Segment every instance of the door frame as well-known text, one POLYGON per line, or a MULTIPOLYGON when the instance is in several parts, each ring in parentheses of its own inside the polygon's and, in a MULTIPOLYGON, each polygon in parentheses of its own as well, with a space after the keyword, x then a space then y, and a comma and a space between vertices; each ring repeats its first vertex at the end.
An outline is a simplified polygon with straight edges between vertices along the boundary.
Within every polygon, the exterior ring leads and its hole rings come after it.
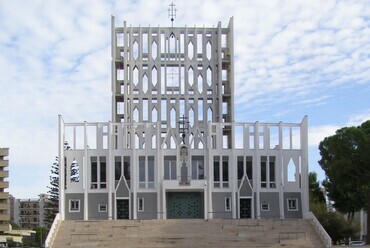
POLYGON ((254 213, 254 201, 253 197, 249 196, 239 196, 238 198, 238 202, 237 213, 238 219, 242 219, 240 217, 240 200, 243 199, 250 199, 251 201, 251 219, 254 219, 255 218, 254 213))
POLYGON ((117 220, 117 210, 118 212, 117 205, 117 200, 128 200, 129 204, 129 219, 132 219, 132 215, 131 202, 130 197, 115 197, 115 201, 114 202, 115 206, 114 219, 117 220))
POLYGON ((199 193, 200 195, 200 200, 203 207, 203 211, 201 211, 203 217, 199 219, 205 219, 206 204, 205 203, 205 192, 200 190, 167 190, 165 191, 164 200, 164 204, 165 212, 164 210, 165 215, 165 219, 168 219, 168 212, 167 205, 168 201, 167 196, 168 193, 199 193))

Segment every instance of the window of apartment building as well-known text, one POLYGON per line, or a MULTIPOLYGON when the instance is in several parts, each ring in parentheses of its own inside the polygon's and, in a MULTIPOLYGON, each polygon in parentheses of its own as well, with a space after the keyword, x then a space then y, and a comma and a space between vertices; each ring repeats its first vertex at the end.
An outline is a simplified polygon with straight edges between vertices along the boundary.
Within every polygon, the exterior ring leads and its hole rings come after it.
POLYGON ((165 156, 164 159, 164 179, 167 180, 176 180, 177 178, 177 173, 176 168, 177 170, 176 161, 176 157, 174 156, 165 156))
POLYGON ((69 202, 69 209, 70 211, 68 212, 80 212, 80 200, 78 199, 70 199, 69 202))
POLYGON ((288 211, 298 211, 298 199, 296 198, 289 198, 287 199, 288 211))
POLYGON ((142 188, 154 188, 154 176, 155 172, 154 163, 154 156, 139 156, 139 187, 142 188))
POLYGON ((221 156, 214 156, 214 176, 214 187, 217 188, 223 187, 224 188, 228 188, 229 186, 229 157, 227 156, 219 157, 221 156), (221 164, 221 160, 222 158, 222 162, 221 164))
POLYGON ((225 197, 225 211, 231 211, 231 197, 225 197))
POLYGON ((91 159, 91 189, 104 189, 107 187, 106 162, 106 158, 107 157, 103 156, 98 157, 92 156, 91 159))
POLYGON ((107 212, 107 204, 98 204, 98 211, 101 212, 107 212))
POLYGON ((139 212, 143 212, 144 210, 144 198, 142 197, 138 197, 138 210, 139 212))
POLYGON ((204 165, 204 157, 202 156, 192 156, 192 173, 191 171, 192 179, 195 180, 201 180, 205 178, 204 165))
POLYGON ((261 156, 261 166, 260 170, 261 176, 261 188, 276 188, 275 168, 276 166, 275 165, 276 157, 274 156, 261 156))
POLYGON ((261 203, 261 211, 269 211, 269 204, 267 203, 261 203))

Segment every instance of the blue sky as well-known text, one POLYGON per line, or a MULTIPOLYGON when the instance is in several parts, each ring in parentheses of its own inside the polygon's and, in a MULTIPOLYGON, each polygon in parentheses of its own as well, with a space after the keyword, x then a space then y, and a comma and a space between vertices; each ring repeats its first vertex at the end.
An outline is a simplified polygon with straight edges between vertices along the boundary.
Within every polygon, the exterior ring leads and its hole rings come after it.
MULTIPOLYGON (((325 177, 317 162, 320 158, 317 147, 324 137, 334 134, 335 130, 344 126, 357 125, 370 118, 370 5, 368 0, 309 0, 257 0, 235 1, 214 0, 196 1, 174 0, 177 10, 177 17, 174 24, 180 26, 216 26, 219 20, 226 27, 230 17, 234 15, 235 89, 236 121, 291 122, 300 122, 306 114, 309 119, 309 161, 310 171, 317 171, 320 181, 325 177)), ((57 153, 57 115, 62 114, 65 122, 98 121, 110 121, 110 85, 110 25, 111 15, 116 16, 116 25, 122 25, 123 21, 132 26, 170 26, 167 11, 170 2, 155 0, 140 1, 85 0, 0 0, 0 147, 10 147, 10 191, 16 198, 30 198, 46 192, 49 184, 50 167, 57 153)))

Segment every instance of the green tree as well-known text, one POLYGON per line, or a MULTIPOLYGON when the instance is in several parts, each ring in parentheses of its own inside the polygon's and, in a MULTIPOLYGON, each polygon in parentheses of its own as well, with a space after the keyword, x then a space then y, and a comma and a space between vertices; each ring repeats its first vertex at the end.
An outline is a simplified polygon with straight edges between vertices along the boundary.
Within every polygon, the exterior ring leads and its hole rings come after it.
POLYGON ((370 120, 356 127, 345 127, 336 131, 335 135, 326 138, 320 143, 319 148, 321 156, 319 163, 322 168, 326 173, 326 177, 323 183, 329 198, 333 203, 334 208, 340 212, 347 214, 347 220, 352 221, 355 212, 367 208, 370 186, 370 120))
POLYGON ((49 177, 50 181, 50 186, 48 186, 48 191, 49 197, 48 201, 46 201, 45 205, 44 220, 48 227, 51 225, 56 215, 59 211, 59 158, 55 156, 55 160, 53 163, 51 167, 51 176, 49 177))
POLYGON ((338 243, 340 240, 347 239, 352 236, 358 232, 360 227, 357 222, 351 222, 345 219, 343 215, 337 212, 329 205, 327 205, 323 188, 320 187, 320 183, 317 179, 317 174, 314 172, 309 172, 309 189, 310 209, 315 215, 332 239, 333 243, 338 243))
POLYGON ((74 160, 71 164, 70 171, 71 173, 70 178, 71 182, 79 182, 79 168, 78 164, 76 160, 74 160))
POLYGON ((346 220, 343 215, 338 212, 333 208, 324 204, 320 203, 312 203, 310 207, 312 212, 313 212, 331 238, 334 244, 338 244, 342 240, 347 239, 347 242, 349 237, 353 237, 354 235, 360 231, 360 226, 358 222, 346 220))
POLYGON ((45 227, 38 227, 33 230, 36 231, 35 237, 35 241, 34 243, 38 246, 42 247, 46 239, 48 231, 45 227))
POLYGON ((367 160, 370 146, 369 145, 370 140, 367 140, 365 131, 361 127, 347 127, 337 130, 335 135, 326 138, 320 143, 319 147, 322 158, 319 162, 326 174, 326 178, 323 183, 323 185, 328 193, 328 198, 334 202, 333 206, 339 211, 343 213, 347 213, 350 220, 353 216, 354 212, 366 208, 367 202, 367 194, 370 184, 370 162, 367 160))
POLYGON ((318 204, 325 204, 326 202, 326 201, 323 189, 320 187, 320 183, 317 179, 317 173, 313 172, 310 172, 309 175, 309 195, 310 205, 311 203, 318 204))

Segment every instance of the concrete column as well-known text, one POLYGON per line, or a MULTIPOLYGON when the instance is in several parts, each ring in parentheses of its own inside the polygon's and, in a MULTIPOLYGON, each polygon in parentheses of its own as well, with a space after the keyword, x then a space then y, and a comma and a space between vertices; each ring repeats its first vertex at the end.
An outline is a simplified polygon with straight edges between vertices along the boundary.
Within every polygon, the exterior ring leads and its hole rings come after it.
POLYGON ((84 150, 85 158, 83 162, 83 181, 84 201, 84 220, 88 220, 88 194, 89 184, 87 179, 88 177, 88 165, 89 161, 88 148, 87 143, 88 145, 87 128, 87 123, 85 120, 84 125, 84 150))
POLYGON ((58 116, 59 128, 58 138, 59 148, 58 154, 59 160, 59 176, 60 174, 59 181, 59 186, 60 184, 59 191, 59 208, 61 219, 61 220, 65 220, 65 205, 66 207, 65 198, 65 187, 64 189, 65 181, 64 160, 64 141, 65 143, 64 136, 64 123, 63 119, 61 115, 58 116))

